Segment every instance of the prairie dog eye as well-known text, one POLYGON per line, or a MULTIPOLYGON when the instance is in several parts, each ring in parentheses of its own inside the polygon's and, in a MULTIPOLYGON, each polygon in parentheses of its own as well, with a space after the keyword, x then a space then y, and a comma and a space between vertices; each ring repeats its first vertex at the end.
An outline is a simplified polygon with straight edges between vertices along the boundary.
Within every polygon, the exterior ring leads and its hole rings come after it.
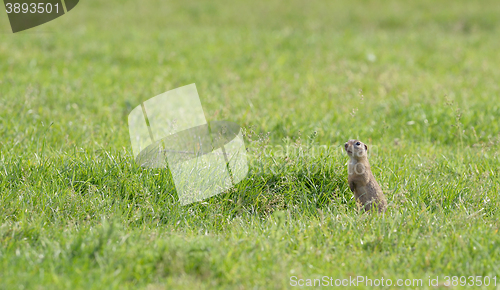
POLYGON ((362 144, 360 142, 356 142, 355 144, 356 146, 360 146, 362 144))

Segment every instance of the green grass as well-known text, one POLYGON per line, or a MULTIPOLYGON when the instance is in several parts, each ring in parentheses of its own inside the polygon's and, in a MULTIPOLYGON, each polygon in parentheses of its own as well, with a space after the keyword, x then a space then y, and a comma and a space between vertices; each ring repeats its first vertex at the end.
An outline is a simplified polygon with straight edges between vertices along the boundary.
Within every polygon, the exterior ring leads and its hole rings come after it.
POLYGON ((86 1, 63 17, 26 32, 11 34, 5 12, 0 15, 0 289, 91 289, 116 288, 173 289, 177 288, 278 289, 291 287, 290 276, 311 280, 325 276, 342 279, 361 275, 373 279, 423 279, 423 289, 432 289, 427 280, 439 275, 441 287, 445 276, 496 276, 500 286, 500 149, 500 53, 500 7, 496 1, 359 1, 263 1, 259 2, 209 1, 86 1), (208 120, 230 120, 244 127, 250 174, 232 190, 200 202, 181 207, 169 171, 142 169, 133 162, 126 115, 141 102, 162 92, 195 82, 208 120), (369 143, 372 169, 388 198, 390 207, 385 216, 358 214, 347 181, 347 158, 339 146, 353 137, 369 143))

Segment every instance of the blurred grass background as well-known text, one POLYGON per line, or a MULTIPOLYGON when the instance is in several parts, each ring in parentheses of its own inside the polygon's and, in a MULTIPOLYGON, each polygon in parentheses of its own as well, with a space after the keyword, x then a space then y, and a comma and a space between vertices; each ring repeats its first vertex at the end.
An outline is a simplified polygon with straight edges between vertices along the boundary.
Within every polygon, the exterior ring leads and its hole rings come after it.
POLYGON ((422 278, 439 275, 495 275, 499 273, 500 243, 498 236, 500 115, 499 94, 500 6, 494 1, 333 1, 97 1, 87 0, 63 17, 27 31, 11 34, 6 13, 0 13, 0 244, 0 285, 4 288, 222 288, 289 288, 289 277, 316 278, 325 275, 341 278, 360 275, 373 277, 422 278), (237 121, 245 130, 251 168, 250 175, 230 192, 181 208, 169 173, 164 170, 142 170, 132 160, 126 116, 139 103, 165 91, 195 82, 208 120, 237 121), (370 156, 373 170, 392 206, 384 218, 357 214, 347 183, 346 158, 336 147, 351 138, 359 138, 377 150, 370 156), (269 149, 287 145, 298 149, 285 156, 269 149), (319 145, 331 146, 327 152, 310 154, 319 145))

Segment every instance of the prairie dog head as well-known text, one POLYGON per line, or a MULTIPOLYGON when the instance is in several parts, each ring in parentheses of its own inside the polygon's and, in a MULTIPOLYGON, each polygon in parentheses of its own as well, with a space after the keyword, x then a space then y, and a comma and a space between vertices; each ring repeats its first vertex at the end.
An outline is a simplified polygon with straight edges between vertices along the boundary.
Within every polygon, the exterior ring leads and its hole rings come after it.
POLYGON ((358 160, 365 157, 366 159, 368 149, 367 145, 362 142, 358 140, 348 140, 350 141, 346 142, 344 146, 348 156, 357 160, 358 160))

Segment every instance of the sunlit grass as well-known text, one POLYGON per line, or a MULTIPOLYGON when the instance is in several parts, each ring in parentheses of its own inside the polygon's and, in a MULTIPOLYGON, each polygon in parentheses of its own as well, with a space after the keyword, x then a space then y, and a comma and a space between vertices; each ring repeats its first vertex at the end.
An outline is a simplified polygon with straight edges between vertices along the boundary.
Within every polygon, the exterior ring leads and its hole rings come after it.
MULTIPOLYGON (((500 274, 500 241, 499 237, 500 177, 499 31, 497 2, 416 1, 411 3, 365 1, 357 5, 348 1, 324 2, 303 1, 250 3, 229 1, 123 2, 118 1, 83 1, 67 15, 25 33, 0 33, 0 284, 4 289, 133 288, 165 289, 242 288, 280 289, 290 287, 290 276, 304 278, 366 276, 370 278, 426 279, 430 276, 494 276, 500 274), (250 168, 248 176, 229 191, 197 203, 181 207, 169 170, 140 168, 132 159, 126 117, 137 104, 162 92, 196 82, 207 121, 229 120, 243 126, 250 168), (372 170, 391 205, 384 216, 359 214, 347 183, 346 157, 340 144, 357 137, 369 145, 372 170)), ((0 16, 0 31, 9 31, 7 17, 0 16)))

